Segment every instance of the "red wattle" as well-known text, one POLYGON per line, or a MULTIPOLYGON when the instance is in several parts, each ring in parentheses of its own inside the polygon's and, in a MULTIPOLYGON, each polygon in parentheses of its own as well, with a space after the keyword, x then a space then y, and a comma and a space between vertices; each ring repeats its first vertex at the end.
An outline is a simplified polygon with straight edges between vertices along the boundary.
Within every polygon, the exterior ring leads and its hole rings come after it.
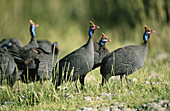
POLYGON ((97 27, 96 26, 92 29, 95 30, 96 30, 97 27))
POLYGON ((149 31, 151 32, 147 34, 150 34, 152 33, 152 30, 149 31))

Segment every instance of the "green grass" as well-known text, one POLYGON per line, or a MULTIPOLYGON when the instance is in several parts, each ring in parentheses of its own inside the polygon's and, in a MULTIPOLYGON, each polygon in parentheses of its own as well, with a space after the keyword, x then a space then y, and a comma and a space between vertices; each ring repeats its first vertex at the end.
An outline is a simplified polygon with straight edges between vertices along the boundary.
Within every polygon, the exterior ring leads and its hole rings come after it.
POLYGON ((78 109, 84 107, 91 107, 98 108, 102 105, 108 107, 116 102, 126 103, 128 107, 138 108, 144 104, 150 102, 156 102, 161 99, 170 100, 170 95, 169 93, 170 89, 169 85, 170 78, 169 76, 170 72, 169 65, 170 59, 166 58, 165 60, 159 60, 156 62, 152 62, 150 66, 147 61, 144 66, 138 71, 129 76, 130 82, 130 86, 129 90, 126 85, 127 85, 125 79, 123 79, 125 85, 123 88, 119 80, 115 80, 111 79, 106 85, 102 87, 100 86, 101 80, 101 76, 99 73, 99 69, 95 70, 96 71, 91 72, 87 75, 85 84, 86 86, 85 91, 77 92, 76 88, 74 83, 70 82, 63 84, 60 89, 56 90, 50 81, 46 81, 46 82, 42 84, 39 82, 32 83, 28 85, 18 82, 17 82, 13 88, 5 86, 0 86, 0 102, 1 106, 5 101, 11 101, 15 104, 4 105, 1 110, 40 110, 44 109, 57 110, 61 109, 66 110, 73 110, 78 109), (104 95, 100 95, 104 93, 111 93, 111 96, 108 97, 104 95), (84 97, 90 97, 92 101, 87 101, 84 97), (133 82, 133 78, 135 78, 138 80, 133 82), (90 76, 94 77, 89 81, 90 76), (65 87, 66 89, 62 88, 65 87))
POLYGON ((149 40, 149 47, 148 54, 146 58, 144 66, 139 70, 129 76, 131 86, 130 89, 127 88, 126 83, 124 78, 125 87, 121 86, 120 81, 110 79, 106 86, 100 87, 101 79, 99 68, 91 72, 87 75, 85 84, 86 88, 86 91, 77 92, 74 83, 70 82, 60 87, 62 88, 56 91, 54 87, 50 81, 46 81, 43 85, 39 82, 32 83, 28 86, 20 82, 17 82, 12 89, 4 84, 7 81, 3 81, 4 85, 0 87, 0 106, 5 105, 0 108, 0 110, 35 110, 48 109, 52 110, 65 109, 73 110, 88 106, 97 108, 101 106, 109 106, 118 102, 127 104, 127 107, 132 107, 137 108, 146 103, 155 101, 156 102, 161 99, 170 100, 170 58, 170 31, 169 33, 170 26, 167 22, 167 17, 165 7, 169 8, 168 0, 160 1, 161 0, 139 1, 130 0, 126 3, 120 0, 100 1, 99 3, 97 0, 81 1, 77 2, 77 0, 69 1, 62 0, 44 1, 32 1, 34 0, 26 1, 21 0, 11 1, 1 0, 0 3, 1 10, 0 11, 1 18, 0 27, 0 40, 4 38, 12 38, 14 37, 20 39, 23 43, 23 45, 27 44, 30 40, 29 29, 29 21, 31 18, 34 22, 39 24, 39 26, 36 30, 36 39, 46 39, 52 42, 57 41, 60 49, 60 55, 59 59, 78 48, 87 42, 88 36, 87 32, 89 25, 89 20, 91 20, 97 25, 101 27, 98 31, 97 29, 93 37, 94 41, 100 41, 102 31, 113 41, 106 44, 107 48, 111 51, 123 46, 132 45, 138 45, 143 43, 143 34, 144 30, 143 25, 146 25, 150 28, 156 31, 156 32, 152 34, 149 40), (11 101, 15 104, 4 105, 5 101, 11 101), (102 93, 111 93, 112 97, 107 97, 102 93), (91 101, 84 100, 84 97, 91 97, 91 101), (137 82, 132 82, 133 78, 137 78, 137 82), (66 90, 63 90, 62 87, 66 87, 66 90))
MULTIPOLYGON (((149 49, 148 54, 146 58, 144 66, 139 70, 129 76, 131 86, 128 90, 125 79, 123 78, 124 84, 125 82, 125 87, 122 87, 120 81, 114 80, 111 79, 105 86, 101 87, 100 85, 101 81, 101 77, 99 68, 89 73, 86 77, 85 86, 86 86, 85 91, 77 92, 74 82, 70 82, 63 84, 59 90, 55 90, 54 86, 52 85, 51 81, 46 81, 43 85, 39 82, 32 83, 28 86, 20 82, 16 83, 12 89, 6 85, 0 86, 0 105, 4 105, 2 108, 1 110, 39 110, 43 109, 58 110, 60 109, 67 110, 67 109, 72 110, 78 109, 84 107, 92 107, 96 108, 103 107, 108 107, 112 104, 117 104, 115 102, 126 103, 128 107, 138 108, 144 104, 150 102, 156 102, 161 99, 166 100, 170 100, 170 81, 170 64, 169 43, 169 37, 165 34, 168 32, 169 26, 165 26, 162 31, 156 30, 157 32, 153 33, 149 41, 149 49), (14 104, 5 105, 4 104, 5 101, 12 101, 14 104), (111 93, 111 96, 108 97, 102 94, 104 93, 111 93), (84 97, 90 97, 92 101, 87 101, 84 97), (133 78, 137 78, 137 82, 132 82, 133 78), (166 55, 162 57, 158 57, 163 54, 166 55), (67 89, 63 89, 64 86, 67 89)), ((112 51, 120 47, 126 46, 132 44, 141 44, 142 40, 143 28, 139 25, 135 30, 135 32, 127 29, 127 33, 135 40, 122 40, 118 37, 122 37, 121 29, 113 30, 109 30, 105 32, 112 41, 111 43, 107 43, 107 46, 110 51, 112 51)), ((87 38, 82 38, 81 30, 80 32, 75 31, 77 26, 70 28, 73 30, 69 30, 65 36, 71 35, 66 39, 58 38, 59 46, 61 51, 60 58, 64 57, 68 53, 78 48, 87 41, 87 38), (75 35, 74 31, 77 33, 75 35), (69 41, 72 40, 72 43, 69 41)), ((95 32, 93 39, 97 42, 101 36, 100 30, 95 32)), ((58 34, 52 31, 51 34, 53 38, 58 34)), ((54 38, 50 40, 54 40, 54 38)), ((4 83, 7 81, 3 81, 4 83)))
MULTIPOLYGON (((70 82, 62 85, 60 89, 56 91, 54 87, 50 81, 47 81, 43 84, 37 82, 29 84, 29 87, 25 84, 17 82, 12 89, 6 85, 0 86, 0 106, 5 105, 0 109, 3 110, 39 110, 43 109, 58 110, 60 109, 67 110, 67 109, 72 110, 78 109, 84 107, 92 107, 96 108, 103 107, 108 107, 112 104, 114 104, 117 102, 126 103, 128 107, 138 108, 144 104, 150 102, 156 102, 162 99, 170 100, 170 85, 169 87, 170 81, 170 56, 169 37, 167 35, 168 29, 169 31, 169 27, 167 24, 160 32, 155 26, 151 28, 156 30, 156 32, 152 34, 149 43, 149 47, 148 54, 146 58, 144 66, 139 70, 129 76, 131 87, 130 85, 130 89, 127 88, 125 79, 123 79, 125 86, 123 88, 119 81, 111 79, 105 86, 101 87, 100 85, 101 81, 101 77, 100 73, 99 68, 89 73, 86 77, 86 83, 85 81, 86 90, 79 93, 77 91, 74 83, 70 82), (4 105, 5 101, 11 101, 15 104, 4 105), (110 97, 103 95, 100 95, 104 93, 111 93, 110 97), (84 97, 90 97, 92 101, 87 101, 84 97), (137 78, 137 82, 132 82, 133 78, 137 78), (163 54, 166 54, 162 57, 158 57, 163 54), (87 79, 92 76, 92 80, 87 79), (64 91, 62 87, 67 87, 64 91)), ((131 44, 135 44, 137 45, 142 43, 142 36, 144 31, 143 26, 139 25, 135 30, 136 31, 121 29, 122 28, 109 30, 105 33, 110 39, 111 37, 112 42, 106 45, 110 51, 112 51, 120 47, 126 46, 131 44), (122 37, 125 35, 121 32, 123 31, 127 32, 131 36, 127 36, 128 38, 132 37, 129 40, 125 38, 123 41, 122 37)), ((66 31, 68 32, 64 35, 67 39, 58 38, 59 46, 60 50, 60 58, 64 57, 68 53, 78 48, 87 41, 88 36, 84 37, 80 30, 76 30, 78 26, 74 25, 76 26, 71 26, 71 29, 66 31), (66 36, 71 35, 68 37, 66 36)), ((95 41, 99 40, 101 36, 101 30, 96 31, 93 37, 95 41)), ((63 35, 56 36, 58 34, 54 31, 49 31, 52 38, 51 41, 55 40, 55 36, 59 37, 63 35)))

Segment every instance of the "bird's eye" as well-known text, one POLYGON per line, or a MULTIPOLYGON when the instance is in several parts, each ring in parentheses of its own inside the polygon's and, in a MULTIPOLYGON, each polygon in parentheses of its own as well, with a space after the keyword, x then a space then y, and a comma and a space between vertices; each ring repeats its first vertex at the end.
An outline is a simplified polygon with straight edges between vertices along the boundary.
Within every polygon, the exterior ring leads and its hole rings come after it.
POLYGON ((103 41, 106 42, 107 40, 107 38, 104 38, 103 41))
POLYGON ((148 34, 151 32, 149 31, 145 32, 148 34))

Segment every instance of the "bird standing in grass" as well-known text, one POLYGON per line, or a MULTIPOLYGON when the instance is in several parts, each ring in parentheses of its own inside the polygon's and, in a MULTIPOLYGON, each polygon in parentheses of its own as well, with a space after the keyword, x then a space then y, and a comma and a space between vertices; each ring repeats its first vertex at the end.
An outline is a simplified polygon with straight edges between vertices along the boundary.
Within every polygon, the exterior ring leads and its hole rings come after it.
MULTIPOLYGON (((20 76, 22 81, 26 83, 28 83, 32 81, 36 81, 42 79, 42 80, 46 80, 51 78, 53 69, 56 63, 57 63, 57 59, 59 51, 58 45, 55 41, 55 43, 51 45, 50 44, 51 50, 50 52, 46 52, 44 49, 35 47, 36 46, 35 44, 37 43, 35 38, 32 38, 31 42, 24 48, 21 47, 15 44, 11 43, 7 44, 8 51, 11 53, 14 58, 16 65, 17 63, 18 69, 18 70, 22 70, 22 73, 19 73, 19 77, 20 76)), ((30 30, 32 37, 35 37, 35 29, 37 26, 36 24, 31 21, 30 21, 32 30, 30 30)), ((19 78, 15 79, 18 80, 19 78)))
MULTIPOLYGON (((63 83, 63 80, 67 80, 66 81, 70 80, 74 81, 79 79, 82 86, 84 86, 84 79, 86 75, 92 68, 94 64, 94 42, 92 38, 92 36, 94 32, 100 26, 95 25, 94 23, 90 21, 89 35, 89 39, 88 39, 87 43, 78 49, 69 54, 62 58, 59 62, 59 75, 58 80, 56 85, 56 89, 58 85, 59 87, 62 81, 63 83), (61 74, 64 73, 64 76, 61 74)), ((79 91, 77 81, 76 83, 76 87, 79 91)))
POLYGON ((31 56, 27 58, 29 59, 23 61, 25 68, 24 66, 24 71, 22 75, 21 76, 21 80, 26 83, 28 83, 32 81, 35 82, 33 81, 43 80, 47 80, 51 79, 52 75, 52 72, 54 67, 57 62, 57 56, 55 54, 51 53, 49 53, 40 48, 32 48, 27 50, 26 49, 26 53, 31 53, 31 56))
POLYGON ((15 61, 14 60, 14 59, 10 53, 7 48, 0 48, 0 82, 2 85, 2 80, 5 79, 9 78, 12 73, 14 72, 16 65, 15 61))
POLYGON ((102 63, 100 68, 100 72, 102 76, 102 86, 111 76, 115 76, 120 75, 121 81, 122 83, 122 76, 125 75, 125 78, 129 86, 128 75, 130 74, 141 68, 143 66, 148 50, 148 41, 152 32, 155 32, 151 30, 145 25, 144 24, 145 31, 143 37, 144 42, 143 43, 142 45, 132 45, 120 48, 110 53, 106 56, 103 58, 102 63))
POLYGON ((17 56, 17 54, 14 54, 8 49, 9 45, 10 47, 12 43, 10 43, 3 46, 5 47, 1 48, 0 49, 0 82, 2 85, 2 80, 5 79, 7 79, 7 84, 12 87, 16 81, 17 80, 19 79, 19 75, 23 74, 22 73, 22 70, 19 70, 17 67, 17 65, 15 61, 15 57, 16 58, 20 59, 17 56))

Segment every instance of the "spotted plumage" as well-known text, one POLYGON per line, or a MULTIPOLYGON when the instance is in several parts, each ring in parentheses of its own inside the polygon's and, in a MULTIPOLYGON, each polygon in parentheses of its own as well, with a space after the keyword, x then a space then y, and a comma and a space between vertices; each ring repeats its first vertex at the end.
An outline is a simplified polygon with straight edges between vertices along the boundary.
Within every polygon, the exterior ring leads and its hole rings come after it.
MULTIPOLYGON (((86 75, 92 68, 94 64, 94 42, 92 38, 92 35, 97 28, 99 28, 99 26, 94 25, 93 22, 90 21, 89 36, 88 42, 84 45, 78 49, 69 54, 62 58, 59 62, 59 71, 58 84, 55 85, 59 87, 63 79, 64 80, 69 80, 70 79, 74 81, 74 80, 78 80, 79 77, 80 81, 80 82, 83 87, 84 85, 84 79, 86 75), (62 76, 62 73, 64 73, 64 76, 62 76)), ((76 87, 78 88, 77 84, 76 87)))
POLYGON ((145 42, 141 45, 132 45, 120 48, 110 53, 105 57, 103 58, 102 63, 100 69, 100 73, 101 73, 103 77, 102 82, 103 85, 104 83, 104 82, 108 80, 111 76, 116 75, 114 76, 120 75, 122 81, 122 76, 125 75, 126 80, 129 85, 128 79, 128 75, 134 72, 142 67, 144 63, 148 50, 148 38, 149 40, 151 33, 154 31, 150 30, 147 26, 144 26, 145 30, 143 37, 144 41, 145 42))

